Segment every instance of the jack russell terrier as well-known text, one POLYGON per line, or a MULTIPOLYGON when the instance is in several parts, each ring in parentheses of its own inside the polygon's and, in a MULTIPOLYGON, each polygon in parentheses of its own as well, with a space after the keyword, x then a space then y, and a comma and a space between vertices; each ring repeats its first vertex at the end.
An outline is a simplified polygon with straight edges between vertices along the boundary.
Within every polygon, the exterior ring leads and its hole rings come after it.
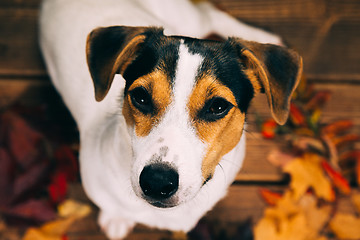
POLYGON ((185 232, 191 230, 202 216, 208 211, 223 197, 242 165, 245 151, 245 138, 243 134, 247 109, 252 98, 259 92, 265 92, 273 118, 282 125, 288 116, 290 98, 299 81, 302 70, 302 61, 298 54, 282 46, 280 38, 274 35, 239 22, 206 2, 192 3, 186 0, 46 0, 42 6, 40 21, 40 43, 51 79, 77 122, 80 133, 80 161, 82 182, 87 195, 100 209, 99 224, 110 239, 121 239, 138 223, 158 228, 185 232), (200 40, 213 33, 228 39, 224 41, 200 40))

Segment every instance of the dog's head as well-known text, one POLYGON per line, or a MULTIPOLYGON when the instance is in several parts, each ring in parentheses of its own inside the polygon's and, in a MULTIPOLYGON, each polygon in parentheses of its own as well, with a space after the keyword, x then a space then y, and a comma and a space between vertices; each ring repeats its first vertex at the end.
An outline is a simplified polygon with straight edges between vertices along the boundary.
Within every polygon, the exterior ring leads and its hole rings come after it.
POLYGON ((133 150, 133 164, 131 182, 137 195, 156 207, 174 207, 194 197, 206 182, 211 180, 222 157, 237 145, 242 135, 245 121, 245 115, 251 100, 255 94, 265 91, 273 117, 278 123, 283 124, 288 116, 290 98, 299 81, 302 68, 301 58, 293 51, 278 46, 245 41, 237 38, 231 38, 223 42, 196 39, 174 36, 164 36, 162 29, 156 28, 116 26, 96 29, 88 36, 87 49, 88 66, 94 83, 96 100, 101 102, 109 90, 115 74, 121 74, 126 82, 122 112, 132 136, 133 150))

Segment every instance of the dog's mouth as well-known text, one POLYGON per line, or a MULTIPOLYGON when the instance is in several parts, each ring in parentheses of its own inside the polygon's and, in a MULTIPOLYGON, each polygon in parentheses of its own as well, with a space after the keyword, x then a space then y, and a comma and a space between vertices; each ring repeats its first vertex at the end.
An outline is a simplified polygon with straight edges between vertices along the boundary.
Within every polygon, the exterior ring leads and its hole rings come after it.
POLYGON ((144 199, 150 204, 155 207, 160 208, 165 208, 163 209, 169 208, 173 208, 177 206, 178 206, 178 201, 174 200, 171 200, 159 201, 148 199, 145 197, 142 198, 144 199))

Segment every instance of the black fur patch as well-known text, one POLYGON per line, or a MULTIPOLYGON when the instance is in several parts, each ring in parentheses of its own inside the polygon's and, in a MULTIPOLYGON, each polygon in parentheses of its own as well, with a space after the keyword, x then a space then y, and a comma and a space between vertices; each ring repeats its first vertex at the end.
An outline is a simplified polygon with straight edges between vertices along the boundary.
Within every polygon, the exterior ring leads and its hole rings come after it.
POLYGON ((123 75, 123 76, 126 81, 125 91, 127 91, 129 87, 134 81, 140 77, 145 75, 157 69, 162 69, 168 76, 171 83, 175 77, 176 65, 178 58, 178 54, 179 42, 170 40, 161 34, 150 32, 145 34, 147 36, 145 42, 141 44, 139 52, 138 51, 137 56, 133 62, 129 64, 123 75))
POLYGON ((221 82, 230 89, 233 93, 237 102, 238 107, 242 112, 246 113, 249 106, 250 102, 254 95, 254 90, 250 81, 244 73, 237 54, 232 45, 227 42, 223 42, 207 40, 201 40, 189 38, 184 38, 185 43, 189 49, 190 53, 199 54, 205 58, 198 72, 198 77, 200 77, 204 74, 212 74, 221 82))

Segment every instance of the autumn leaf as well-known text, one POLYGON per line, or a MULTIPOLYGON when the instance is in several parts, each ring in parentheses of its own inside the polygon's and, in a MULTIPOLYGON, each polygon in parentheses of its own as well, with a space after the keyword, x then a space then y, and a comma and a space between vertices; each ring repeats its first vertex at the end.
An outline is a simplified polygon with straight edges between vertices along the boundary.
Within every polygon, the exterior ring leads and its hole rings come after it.
POLYGON ((352 240, 356 240, 360 239, 360 218, 350 214, 347 214, 337 213, 331 220, 329 224, 330 229, 334 232, 337 237, 337 238, 341 239, 352 240))
POLYGON ((48 186, 48 189, 50 200, 53 204, 58 204, 64 200, 66 198, 67 188, 66 174, 62 172, 57 172, 52 178, 51 182, 48 186))
POLYGON ((19 116, 8 111, 1 115, 0 120, 3 129, 1 131, 2 140, 8 148, 14 158, 20 166, 25 169, 35 162, 39 156, 39 154, 44 152, 39 151, 39 145, 44 139, 43 135, 33 129, 19 116))
POLYGON ((269 190, 264 188, 258 189, 261 196, 265 201, 267 203, 272 206, 276 204, 281 198, 282 194, 275 192, 269 190))
POLYGON ((53 209, 48 203, 46 200, 43 200, 31 199, 12 206, 7 206, 0 209, 2 213, 8 216, 24 219, 31 220, 40 223, 46 222, 52 220, 56 218, 56 214, 53 209))
POLYGON ((327 125, 322 128, 322 130, 321 130, 323 135, 327 135, 331 137, 335 136, 348 130, 354 126, 353 122, 349 120, 341 120, 334 122, 327 125))
POLYGON ((326 154, 326 149, 324 145, 321 140, 313 137, 295 136, 291 138, 291 141, 292 145, 298 149, 302 150, 303 151, 310 151, 324 154, 325 152, 326 154))
POLYGON ((359 215, 360 213, 360 192, 356 192, 358 193, 353 193, 351 197, 352 202, 356 209, 359 215))
POLYGON ((319 236, 318 232, 325 224, 329 217, 330 209, 326 208, 317 209, 315 200, 304 200, 301 204, 293 198, 293 194, 291 192, 287 191, 279 201, 277 202, 275 207, 267 208, 264 213, 264 217, 258 222, 254 228, 254 232, 255 240, 264 240, 262 239, 271 240, 315 240, 326 239, 325 237, 319 236), (316 214, 314 219, 309 219, 315 216, 311 213, 315 210, 321 213, 319 218, 316 214), (311 225, 316 221, 317 221, 315 225, 311 225))
POLYGON ((91 213, 91 208, 89 205, 82 203, 79 202, 72 199, 68 199, 58 206, 58 210, 59 216, 64 217, 72 217, 74 216, 80 218, 85 217, 91 213))
POLYGON ((78 202, 74 200, 68 199, 58 207, 59 211, 59 214, 62 218, 49 222, 43 225, 39 228, 29 228, 25 234, 22 240, 63 240, 66 233, 70 227, 76 220, 87 216, 91 213, 91 209, 89 205, 78 202))
POLYGON ((269 139, 271 139, 275 137, 276 131, 277 126, 278 126, 276 122, 272 119, 271 119, 269 120, 268 120, 263 123, 261 132, 263 137, 269 139))
POLYGON ((289 117, 292 123, 297 126, 302 126, 306 125, 306 118, 305 116, 298 106, 297 106, 293 103, 291 103, 290 106, 290 112, 289 117))
POLYGON ((332 138, 332 140, 335 146, 338 148, 348 144, 356 142, 360 140, 360 136, 356 134, 348 134, 341 136, 332 138))
POLYGON ((0 148, 0 200, 0 206, 9 204, 11 200, 13 176, 14 175, 15 167, 8 152, 5 148, 0 148))
POLYGON ((330 201, 334 201, 335 197, 333 189, 329 179, 325 176, 321 166, 321 159, 318 155, 314 154, 305 154, 302 158, 298 158, 286 165, 283 169, 286 172, 290 174, 291 178, 290 187, 294 194, 294 198, 298 200, 309 188, 313 189, 317 196, 325 200, 330 201))
POLYGON ((77 180, 78 174, 79 172, 78 161, 70 147, 66 145, 61 145, 61 146, 57 148, 54 154, 54 157, 57 162, 57 172, 62 172, 65 174, 66 180, 71 182, 77 180))
POLYGON ((299 205, 304 212, 305 215, 307 220, 307 224, 309 228, 311 228, 314 233, 319 233, 325 226, 331 216, 330 215, 332 211, 332 206, 328 205, 323 205, 325 206, 318 207, 318 202, 314 195, 310 194, 306 194, 299 200, 299 205))
POLYGON ((275 166, 278 166, 282 167, 286 165, 295 159, 296 159, 296 156, 294 154, 290 153, 286 153, 278 149, 274 149, 268 154, 267 159, 267 160, 275 166))
POLYGON ((356 180, 359 187, 360 185, 360 158, 358 158, 356 164, 355 170, 356 174, 356 180))
POLYGON ((321 165, 332 181, 335 186, 344 194, 350 194, 351 190, 350 186, 346 179, 342 176, 340 172, 334 170, 327 161, 323 159, 321 162, 321 165))
POLYGON ((313 111, 320 108, 330 99, 331 93, 328 91, 317 91, 311 99, 309 100, 305 106, 305 109, 308 111, 313 111))
POLYGON ((76 217, 72 217, 70 218, 60 219, 46 223, 46 224, 39 228, 29 228, 26 232, 22 240, 62 240, 64 235, 71 225, 75 222, 77 218, 76 217))

